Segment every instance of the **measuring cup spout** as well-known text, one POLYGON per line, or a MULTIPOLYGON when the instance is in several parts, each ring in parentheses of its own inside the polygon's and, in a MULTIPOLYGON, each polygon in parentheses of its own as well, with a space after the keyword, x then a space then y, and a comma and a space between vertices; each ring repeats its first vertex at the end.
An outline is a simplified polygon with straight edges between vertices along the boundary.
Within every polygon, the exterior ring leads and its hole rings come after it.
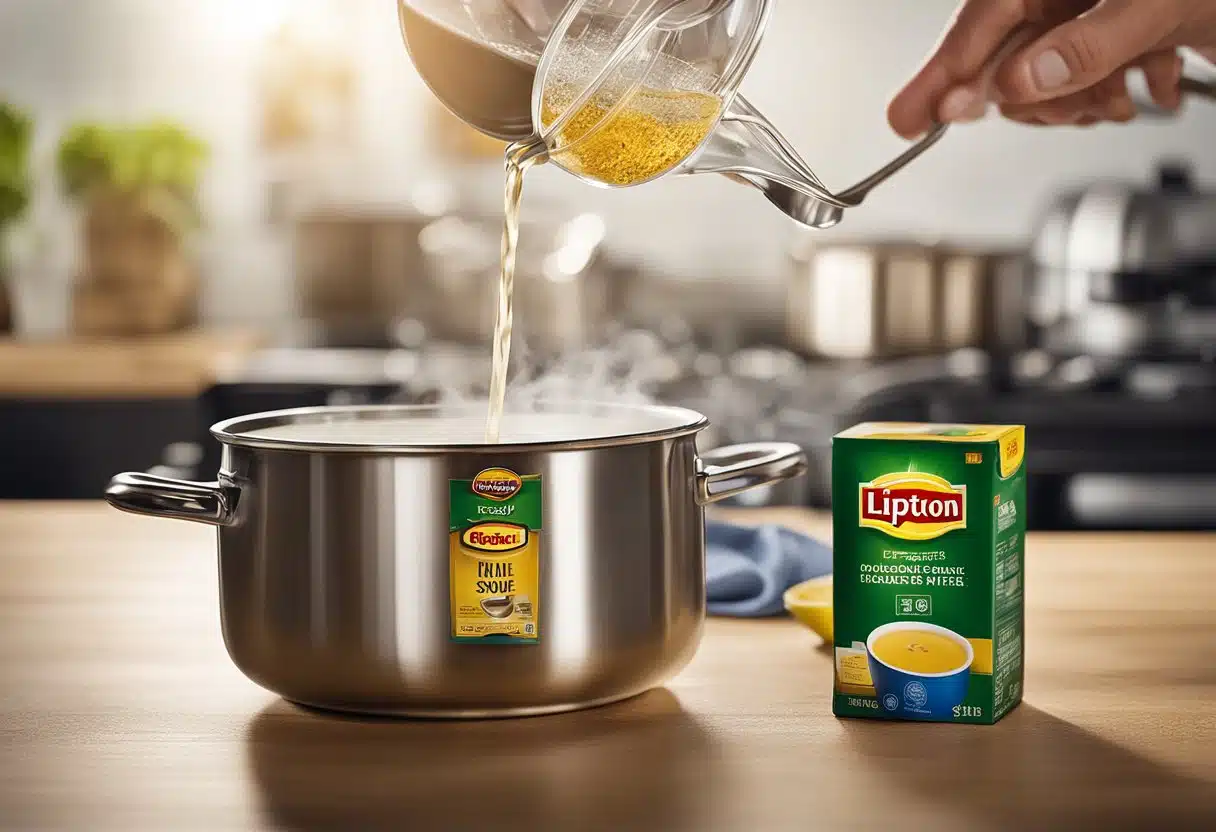
POLYGON ((737 96, 716 130, 699 153, 682 169, 685 174, 716 173, 760 190, 770 202, 800 224, 819 229, 829 228, 839 223, 847 209, 860 205, 870 191, 915 160, 943 137, 947 128, 943 125, 936 128, 879 171, 848 189, 835 193, 829 190, 780 132, 742 96, 737 96))

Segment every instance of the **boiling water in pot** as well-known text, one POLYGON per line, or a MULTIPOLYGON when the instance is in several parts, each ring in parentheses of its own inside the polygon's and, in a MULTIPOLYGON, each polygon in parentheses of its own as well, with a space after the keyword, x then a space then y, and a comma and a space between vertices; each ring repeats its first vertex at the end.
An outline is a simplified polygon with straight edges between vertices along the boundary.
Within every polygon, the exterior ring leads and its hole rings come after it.
MULTIPOLYGON (((302 421, 245 431, 242 436, 269 441, 320 445, 375 447, 414 446, 453 446, 473 444, 484 424, 484 416, 473 412, 426 411, 416 416, 394 416, 372 419, 336 418, 319 421, 302 421)), ((670 430, 686 425, 696 417, 689 412, 656 408, 605 407, 602 412, 566 412, 508 413, 502 421, 498 444, 522 444, 587 441, 670 430)))

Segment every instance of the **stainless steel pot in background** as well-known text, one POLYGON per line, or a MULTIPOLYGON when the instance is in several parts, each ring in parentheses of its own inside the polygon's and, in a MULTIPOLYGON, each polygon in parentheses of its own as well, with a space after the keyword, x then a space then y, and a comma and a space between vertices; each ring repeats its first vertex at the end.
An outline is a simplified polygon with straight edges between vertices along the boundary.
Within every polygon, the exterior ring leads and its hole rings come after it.
POLYGON ((936 347, 937 282, 932 251, 911 245, 853 244, 805 245, 794 252, 787 308, 787 337, 790 345, 806 354, 838 359, 876 358, 928 352, 936 347))
POLYGON ((1023 252, 988 248, 908 243, 849 242, 819 243, 803 238, 792 253, 787 290, 786 319, 787 344, 805 355, 834 359, 890 359, 976 348, 1006 355, 1024 347, 1028 340, 1025 300, 1029 273, 1023 252))
POLYGON ((297 311, 305 318, 349 329, 386 328, 403 315, 414 314, 420 302, 419 287, 425 284, 425 261, 418 240, 423 229, 449 210, 447 203, 432 205, 414 200, 401 207, 348 205, 313 207, 293 219, 292 252, 297 311))
MULTIPOLYGON (((453 184, 439 179, 413 191, 401 209, 355 203, 311 207, 294 218, 293 249, 298 311, 307 319, 349 332, 384 332, 403 319, 420 324, 427 338, 464 343, 483 343, 493 331, 502 228, 501 213, 480 211, 471 197, 453 184)), ((582 348, 600 338, 618 313, 625 271, 605 249, 606 227, 600 216, 534 200, 522 220, 516 282, 517 333, 531 346, 551 352, 582 348)))
MULTIPOLYGON (((617 317, 622 273, 604 249, 606 228, 602 218, 592 213, 564 214, 530 212, 522 218, 515 287, 516 331, 530 347, 553 353, 583 348, 598 341, 617 317)), ((432 337, 468 343, 484 341, 493 331, 503 223, 500 216, 483 217, 453 214, 428 225, 419 237, 427 277, 419 289, 424 299, 418 314, 432 337)))
POLYGON ((1008 356, 1029 348, 1032 341, 1028 309, 1028 297, 1033 278, 1033 271, 1027 251, 1016 248, 984 247, 971 248, 942 246, 938 248, 938 261, 942 284, 942 346, 947 350, 979 348, 995 356, 1008 356))
MULTIPOLYGON (((110 504, 127 511, 217 525, 223 636, 231 658, 250 679, 294 702, 343 711, 446 717, 510 716, 564 711, 630 697, 664 682, 685 665, 698 646, 705 610, 703 505, 804 473, 806 458, 797 446, 775 443, 736 446, 698 456, 694 438, 708 423, 696 412, 673 408, 603 405, 577 409, 647 429, 583 441, 448 445, 366 444, 265 438, 260 432, 290 424, 300 437, 320 423, 442 419, 447 411, 432 407, 319 408, 242 417, 212 428, 224 449, 217 483, 191 483, 137 474, 118 475, 106 493, 110 504), (538 645, 466 645, 451 641, 449 586, 449 482, 498 466, 542 477, 543 514, 538 645)), ((568 413, 564 408, 546 406, 541 412, 568 413)))

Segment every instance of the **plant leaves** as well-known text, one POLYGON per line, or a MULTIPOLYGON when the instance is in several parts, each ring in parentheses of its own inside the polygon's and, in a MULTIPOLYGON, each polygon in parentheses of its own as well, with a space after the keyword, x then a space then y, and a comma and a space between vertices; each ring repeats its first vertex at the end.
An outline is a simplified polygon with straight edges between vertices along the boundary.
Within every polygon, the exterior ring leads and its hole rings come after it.
POLYGON ((58 154, 58 166, 62 187, 69 196, 79 199, 93 189, 115 188, 127 191, 153 189, 169 191, 193 208, 203 169, 209 157, 208 146, 184 128, 171 122, 153 122, 143 125, 112 127, 88 123, 75 125, 63 135, 58 154))
POLYGON ((32 189, 29 161, 33 130, 32 120, 22 111, 10 104, 0 102, 0 231, 19 219, 28 207, 32 189))

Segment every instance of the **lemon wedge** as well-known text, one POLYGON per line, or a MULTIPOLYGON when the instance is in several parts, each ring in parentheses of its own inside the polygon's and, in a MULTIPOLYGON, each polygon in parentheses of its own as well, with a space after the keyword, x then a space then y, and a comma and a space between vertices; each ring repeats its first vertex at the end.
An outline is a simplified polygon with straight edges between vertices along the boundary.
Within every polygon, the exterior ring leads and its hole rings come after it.
POLYGON ((783 598, 785 609, 800 622, 821 637, 826 643, 831 644, 833 639, 832 591, 833 587, 832 575, 801 582, 785 592, 783 598))

